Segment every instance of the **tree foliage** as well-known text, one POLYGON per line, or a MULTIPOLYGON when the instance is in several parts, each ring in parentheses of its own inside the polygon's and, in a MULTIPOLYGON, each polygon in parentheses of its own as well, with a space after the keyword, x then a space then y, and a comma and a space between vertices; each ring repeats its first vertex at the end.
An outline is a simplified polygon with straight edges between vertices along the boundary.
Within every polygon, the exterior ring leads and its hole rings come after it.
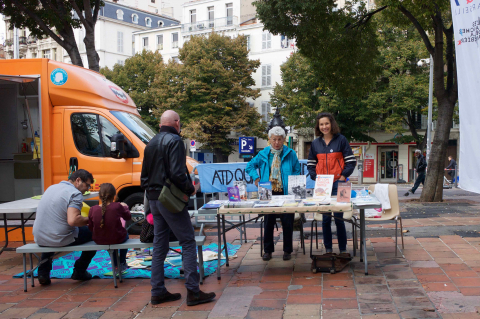
POLYGON ((414 0, 376 0, 377 8, 367 13, 366 8, 357 2, 348 2, 344 8, 337 8, 334 0, 259 0, 255 2, 258 15, 267 30, 273 33, 281 33, 297 39, 297 44, 303 54, 311 60, 315 68, 323 77, 329 88, 342 95, 361 95, 370 90, 371 85, 380 73, 374 62, 379 55, 378 47, 380 43, 378 28, 372 16, 380 12, 395 26, 401 28, 413 26, 422 40, 425 48, 433 57, 434 67, 434 90, 438 105, 437 124, 429 160, 426 183, 421 196, 421 201, 441 201, 443 194, 443 167, 455 105, 458 98, 458 86, 456 74, 453 32, 449 0, 418 1, 414 0))
POLYGON ((158 126, 159 120, 152 114, 156 107, 154 93, 152 89, 157 71, 163 67, 163 59, 161 54, 157 51, 155 52, 144 50, 140 53, 136 53, 133 57, 126 59, 124 65, 119 64, 115 64, 112 70, 107 67, 101 69, 100 72, 113 82, 119 86, 128 93, 137 106, 142 117, 147 123, 154 127, 158 126))
POLYGON ((212 33, 207 36, 193 36, 179 51, 180 64, 172 60, 160 68, 154 83, 157 109, 154 113, 158 116, 166 110, 171 109, 178 112, 184 125, 182 130, 182 134, 203 144, 205 148, 212 149, 220 162, 225 161, 234 150, 231 144, 234 139, 230 137, 231 132, 235 131, 239 134, 251 136, 265 137, 265 124, 260 121, 261 117, 255 108, 249 105, 246 99, 256 99, 259 95, 259 90, 250 88, 255 85, 252 75, 261 63, 257 60, 249 60, 245 37, 241 36, 233 39, 216 33, 212 33))
POLYGON ((10 18, 10 28, 28 28, 32 35, 39 37, 50 37, 65 49, 69 55, 73 65, 84 66, 76 43, 73 30, 81 28, 83 26, 86 34, 83 40, 86 46, 89 68, 99 72, 99 57, 95 48, 95 27, 98 17, 100 7, 104 6, 104 0, 0 0, 0 13, 10 18))

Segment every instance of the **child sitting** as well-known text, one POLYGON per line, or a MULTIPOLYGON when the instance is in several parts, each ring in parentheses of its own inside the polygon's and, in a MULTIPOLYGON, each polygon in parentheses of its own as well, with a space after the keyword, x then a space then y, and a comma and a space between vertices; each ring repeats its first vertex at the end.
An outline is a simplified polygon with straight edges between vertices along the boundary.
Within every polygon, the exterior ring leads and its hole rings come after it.
MULTIPOLYGON (((101 245, 106 245, 119 244, 124 242, 129 238, 127 231, 124 226, 125 221, 131 220, 131 214, 127 205, 123 203, 114 202, 116 191, 114 186, 108 182, 100 185, 99 195, 101 202, 101 206, 97 205, 92 207, 89 212, 89 222, 88 226, 93 235, 92 238, 95 243, 101 245)), ((120 262, 119 271, 123 272, 128 269, 126 262, 127 249, 122 249, 120 252, 120 262)), ((118 267, 116 253, 113 260, 115 267, 118 267)))

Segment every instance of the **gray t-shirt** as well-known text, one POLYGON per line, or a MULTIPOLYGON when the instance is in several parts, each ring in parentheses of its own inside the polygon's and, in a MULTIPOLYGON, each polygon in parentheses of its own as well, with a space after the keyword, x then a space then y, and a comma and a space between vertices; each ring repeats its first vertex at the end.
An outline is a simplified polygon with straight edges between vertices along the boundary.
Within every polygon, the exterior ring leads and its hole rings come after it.
POLYGON ((67 181, 63 181, 58 184, 50 186, 41 197, 36 213, 36 217, 34 222, 33 231, 35 242, 40 246, 59 247, 66 246, 74 242, 74 238, 78 237, 78 227, 70 226, 67 221, 67 211, 68 207, 73 207, 81 210, 83 199, 82 193, 74 187, 74 185, 67 181))

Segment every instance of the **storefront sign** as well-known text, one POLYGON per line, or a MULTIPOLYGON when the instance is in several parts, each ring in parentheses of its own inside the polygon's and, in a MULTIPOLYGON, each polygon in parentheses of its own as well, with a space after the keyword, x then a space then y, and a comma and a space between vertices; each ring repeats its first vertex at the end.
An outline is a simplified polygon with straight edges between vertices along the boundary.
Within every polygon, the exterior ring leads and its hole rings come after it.
POLYGON ((374 158, 375 158, 374 154, 365 154, 364 165, 363 177, 366 178, 374 178, 374 170, 375 166, 374 163, 374 158))

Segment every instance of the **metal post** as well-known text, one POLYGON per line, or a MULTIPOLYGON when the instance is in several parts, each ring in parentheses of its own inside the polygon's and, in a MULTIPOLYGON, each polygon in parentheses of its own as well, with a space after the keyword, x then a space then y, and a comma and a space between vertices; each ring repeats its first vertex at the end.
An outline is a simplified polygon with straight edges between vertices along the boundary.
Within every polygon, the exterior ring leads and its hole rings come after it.
POLYGON ((429 160, 431 148, 431 142, 432 120, 432 113, 433 91, 433 70, 434 64, 432 55, 430 55, 430 66, 429 87, 429 93, 428 112, 427 133, 427 143, 426 158, 427 164, 429 164, 429 160))
POLYGON ((458 163, 455 167, 454 184, 455 188, 458 188, 458 163))
POLYGON ((14 31, 13 45, 14 47, 14 59, 19 59, 19 41, 18 34, 18 30, 15 26, 14 31))

